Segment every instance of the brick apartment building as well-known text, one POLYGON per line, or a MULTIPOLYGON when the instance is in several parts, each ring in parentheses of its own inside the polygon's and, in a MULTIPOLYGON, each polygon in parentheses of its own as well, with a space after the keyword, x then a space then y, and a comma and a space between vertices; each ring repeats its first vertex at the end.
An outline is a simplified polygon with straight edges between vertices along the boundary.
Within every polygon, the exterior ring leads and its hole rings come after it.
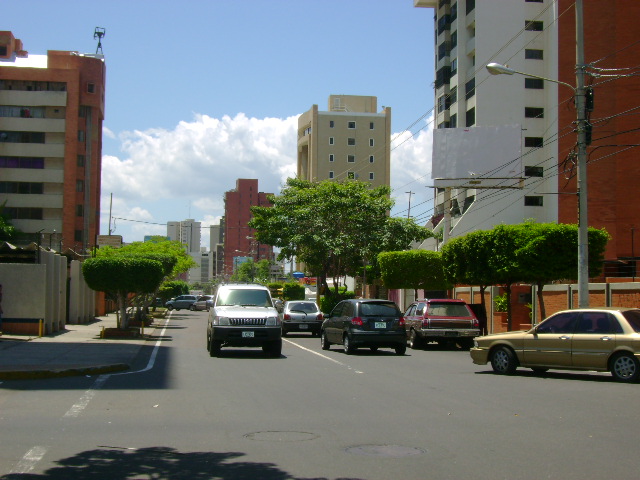
POLYGON ((102 126, 104 117, 106 68, 103 56, 98 54, 81 54, 77 52, 49 50, 46 55, 30 55, 23 47, 23 43, 9 31, 0 31, 0 204, 6 202, 4 213, 9 215, 14 226, 23 232, 32 234, 27 241, 37 241, 58 251, 70 248, 83 254, 94 246, 99 232, 101 177, 102 126))
POLYGON ((273 247, 259 243, 254 240, 254 230, 247 225, 251 217, 250 206, 272 206, 267 198, 268 193, 259 192, 258 179, 237 179, 236 188, 225 193, 224 243, 224 276, 231 276, 234 272, 234 265, 239 258, 250 257, 256 262, 263 259, 273 259, 273 247))

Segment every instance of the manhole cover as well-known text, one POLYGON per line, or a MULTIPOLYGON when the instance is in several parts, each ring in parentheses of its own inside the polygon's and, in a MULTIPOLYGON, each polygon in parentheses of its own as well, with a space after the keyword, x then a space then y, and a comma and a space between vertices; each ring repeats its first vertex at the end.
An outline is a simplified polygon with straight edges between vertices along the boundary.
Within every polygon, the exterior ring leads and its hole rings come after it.
POLYGON ((418 448, 395 445, 363 445, 361 446, 356 446, 350 447, 345 450, 348 453, 358 455, 382 457, 403 457, 419 455, 426 453, 424 450, 418 448))
POLYGON ((314 439, 319 438, 319 436, 315 434, 306 432, 286 431, 263 431, 261 432, 257 432, 245 434, 244 437, 252 440, 263 441, 286 442, 293 442, 313 440, 314 439))

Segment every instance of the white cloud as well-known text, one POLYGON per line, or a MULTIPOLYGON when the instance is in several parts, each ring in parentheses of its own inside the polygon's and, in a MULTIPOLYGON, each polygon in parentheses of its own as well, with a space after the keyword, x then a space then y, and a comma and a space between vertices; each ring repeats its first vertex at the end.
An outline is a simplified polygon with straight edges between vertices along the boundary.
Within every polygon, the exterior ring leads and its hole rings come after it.
MULTIPOLYGON (((122 156, 104 155, 102 177, 102 232, 107 233, 109 214, 109 195, 113 192, 113 217, 118 217, 116 225, 127 241, 142 240, 144 235, 157 234, 166 235, 166 221, 196 218, 206 226, 218 222, 224 211, 223 193, 235 187, 237 178, 258 178, 260 191, 277 194, 288 177, 296 175, 297 115, 286 118, 249 118, 241 113, 233 117, 225 116, 219 119, 197 114, 190 122, 182 121, 173 130, 155 129, 119 133, 122 156)), ((392 153, 392 187, 399 191, 423 189, 430 179, 431 157, 431 130, 424 128, 412 138, 409 133, 395 141, 392 153)))

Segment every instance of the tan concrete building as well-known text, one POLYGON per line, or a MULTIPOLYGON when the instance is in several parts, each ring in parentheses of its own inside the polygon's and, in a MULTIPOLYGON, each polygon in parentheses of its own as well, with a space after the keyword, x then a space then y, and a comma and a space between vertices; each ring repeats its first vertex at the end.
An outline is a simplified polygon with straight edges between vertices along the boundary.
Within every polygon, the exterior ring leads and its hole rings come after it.
POLYGON ((371 182, 371 186, 390 185, 390 161, 391 107, 384 107, 378 112, 377 96, 329 95, 328 111, 319 111, 318 105, 313 105, 311 109, 300 116, 298 122, 297 178, 313 181, 320 181, 329 179, 344 180, 348 178, 371 182))

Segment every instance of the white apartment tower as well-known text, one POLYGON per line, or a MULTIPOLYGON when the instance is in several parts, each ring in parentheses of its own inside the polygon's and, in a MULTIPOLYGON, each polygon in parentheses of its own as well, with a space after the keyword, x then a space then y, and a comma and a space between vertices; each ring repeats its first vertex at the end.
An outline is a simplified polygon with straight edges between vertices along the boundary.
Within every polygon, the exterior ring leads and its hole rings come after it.
POLYGON ((202 250, 200 249, 201 235, 201 223, 197 222, 193 219, 187 219, 181 222, 175 221, 167 222, 167 235, 170 240, 179 242, 185 245, 188 253, 198 253, 202 250))
POLYGON ((446 213, 451 213, 450 236, 460 236, 475 230, 488 229, 499 223, 519 223, 529 218, 545 221, 556 221, 558 216, 557 195, 547 195, 558 190, 558 135, 572 134, 571 125, 558 127, 558 108, 568 108, 562 99, 571 100, 573 91, 554 83, 524 76, 491 76, 484 66, 491 62, 506 64, 512 69, 551 79, 558 79, 558 52, 557 5, 552 0, 483 0, 476 4, 476 0, 414 0, 414 6, 434 9, 435 15, 435 127, 434 134, 433 173, 436 195, 432 224, 441 226, 446 213))
POLYGON ((378 111, 376 96, 330 95, 328 103, 328 111, 319 111, 318 105, 313 105, 311 109, 301 115, 298 120, 298 138, 297 171, 298 178, 311 181, 356 179, 362 181, 370 182, 372 186, 390 185, 390 156, 391 108, 385 107, 378 111))

